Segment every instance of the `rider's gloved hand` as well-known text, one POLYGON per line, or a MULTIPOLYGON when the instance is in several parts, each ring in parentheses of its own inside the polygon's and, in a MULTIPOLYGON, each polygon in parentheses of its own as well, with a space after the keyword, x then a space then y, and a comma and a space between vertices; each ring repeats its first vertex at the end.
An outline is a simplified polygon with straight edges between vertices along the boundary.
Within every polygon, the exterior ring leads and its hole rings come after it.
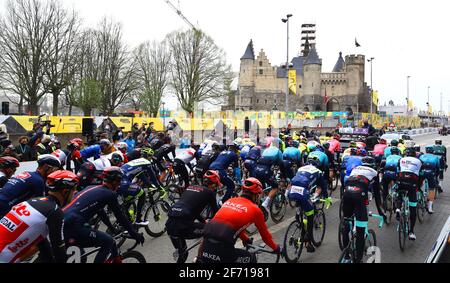
POLYGON ((142 245, 143 243, 144 245, 145 239, 143 235, 143 233, 140 233, 136 235, 135 239, 137 242, 137 243, 142 245))
POLYGON ((254 240, 253 238, 250 238, 245 241, 243 241, 243 244, 246 248, 248 245, 252 245, 254 240))

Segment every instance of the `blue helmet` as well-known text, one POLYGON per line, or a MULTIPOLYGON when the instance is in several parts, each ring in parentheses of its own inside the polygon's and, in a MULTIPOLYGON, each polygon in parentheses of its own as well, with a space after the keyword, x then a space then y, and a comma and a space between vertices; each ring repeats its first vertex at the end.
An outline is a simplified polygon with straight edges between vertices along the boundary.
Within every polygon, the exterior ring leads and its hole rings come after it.
POLYGON ((428 146, 424 149, 426 149, 426 153, 431 154, 435 153, 434 152, 434 146, 428 146))
POLYGON ((319 158, 320 157, 314 156, 308 156, 308 159, 307 164, 311 165, 317 168, 321 168, 322 167, 322 163, 319 158))

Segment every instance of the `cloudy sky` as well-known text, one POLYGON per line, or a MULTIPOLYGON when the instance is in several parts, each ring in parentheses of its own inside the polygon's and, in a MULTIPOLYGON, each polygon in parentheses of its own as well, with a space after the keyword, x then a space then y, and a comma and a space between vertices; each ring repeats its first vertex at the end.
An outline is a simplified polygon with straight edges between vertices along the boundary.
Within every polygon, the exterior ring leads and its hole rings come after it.
MULTIPOLYGON (((444 95, 443 111, 450 111, 450 74, 448 70, 450 62, 450 40, 447 30, 450 26, 449 5, 448 1, 440 0, 421 1, 417 0, 379 0, 375 1, 357 0, 317 0, 311 1, 284 0, 171 0, 176 6, 180 5, 181 10, 190 21, 211 35, 219 46, 223 48, 234 71, 238 71, 240 60, 250 39, 253 39, 256 53, 263 48, 273 66, 286 60, 286 25, 280 21, 288 12, 294 15, 291 19, 290 55, 297 55, 300 51, 300 27, 302 23, 312 22, 317 24, 317 48, 319 55, 323 60, 323 71, 330 72, 337 60, 340 50, 346 55, 357 52, 376 59, 373 62, 373 78, 374 88, 380 92, 382 104, 392 99, 397 104, 406 102, 407 88, 407 75, 411 76, 410 83, 410 94, 416 106, 422 109, 426 108, 428 86, 430 86, 430 100, 435 111, 440 111, 440 93, 444 95), (354 45, 355 36, 363 47, 356 49, 354 45)), ((78 11, 84 19, 84 26, 95 26, 103 16, 111 17, 123 24, 125 39, 131 48, 146 40, 162 40, 167 33, 177 29, 188 29, 187 25, 178 16, 163 0, 62 0, 67 7, 72 7, 78 11)), ((370 85, 370 65, 366 64, 366 80, 370 85)), ((6 0, 0 0, 2 10, 6 0)))

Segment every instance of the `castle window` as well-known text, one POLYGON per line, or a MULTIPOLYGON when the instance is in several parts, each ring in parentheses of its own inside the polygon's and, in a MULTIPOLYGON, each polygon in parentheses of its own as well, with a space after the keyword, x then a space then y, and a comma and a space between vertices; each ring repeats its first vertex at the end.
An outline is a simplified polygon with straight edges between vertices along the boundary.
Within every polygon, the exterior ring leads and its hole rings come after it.
POLYGON ((312 87, 314 87, 314 83, 312 83, 312 87))
POLYGON ((260 76, 261 75, 263 75, 263 70, 261 68, 259 71, 260 76))
POLYGON ((263 62, 261 60, 259 63, 260 68, 261 67, 263 66, 263 62))
POLYGON ((257 104, 259 104, 259 99, 257 99, 257 104))
POLYGON ((265 104, 267 105, 267 100, 265 100, 265 104))
POLYGON ((299 85, 299 89, 302 89, 302 85, 299 85))

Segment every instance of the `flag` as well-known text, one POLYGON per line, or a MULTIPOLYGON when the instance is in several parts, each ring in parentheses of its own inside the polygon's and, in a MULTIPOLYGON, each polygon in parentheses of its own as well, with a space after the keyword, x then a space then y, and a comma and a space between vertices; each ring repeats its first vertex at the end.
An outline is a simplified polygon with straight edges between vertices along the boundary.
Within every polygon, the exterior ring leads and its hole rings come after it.
POLYGON ((360 47, 362 46, 358 43, 356 37, 355 40, 355 45, 356 47, 360 47))
POLYGON ((408 107, 409 111, 413 111, 414 107, 413 101, 411 100, 409 100, 408 103, 408 107))
POLYGON ((324 103, 327 104, 329 99, 328 100, 327 91, 325 87, 325 92, 324 103))
POLYGON ((432 113, 432 108, 431 104, 429 104, 428 109, 428 114, 432 114, 433 112, 432 113))
POLYGON ((373 91, 372 96, 373 104, 378 105, 378 104, 379 98, 378 100, 379 95, 377 91, 373 91))
POLYGON ((296 79, 297 75, 296 70, 289 70, 289 90, 290 94, 297 95, 297 81, 296 79))

